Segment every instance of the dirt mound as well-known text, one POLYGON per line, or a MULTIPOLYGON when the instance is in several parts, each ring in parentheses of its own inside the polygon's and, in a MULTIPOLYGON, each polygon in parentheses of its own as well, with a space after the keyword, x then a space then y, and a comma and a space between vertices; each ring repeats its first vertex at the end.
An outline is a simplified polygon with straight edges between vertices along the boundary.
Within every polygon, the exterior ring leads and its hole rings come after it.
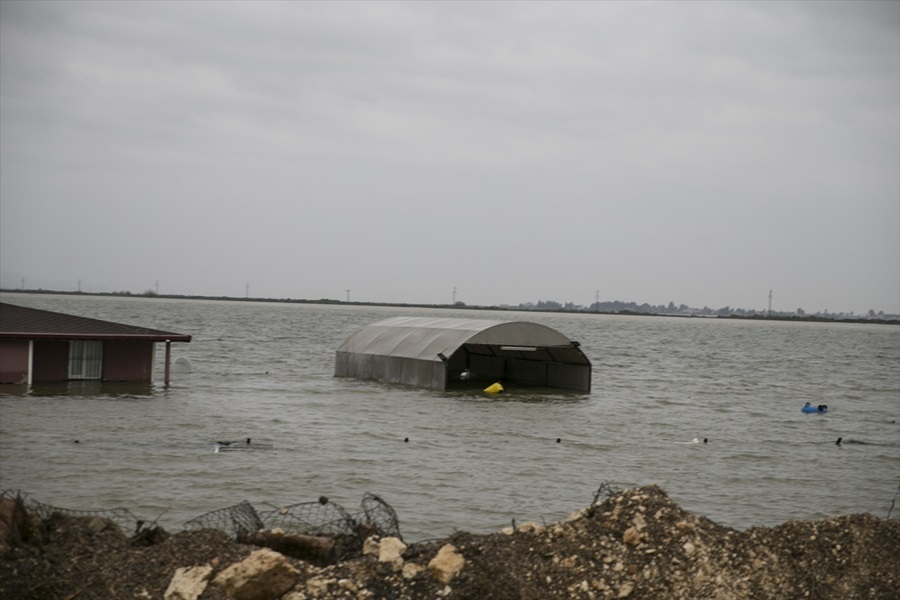
MULTIPOLYGON (((403 554, 379 559, 377 543, 371 553, 323 567, 279 556, 293 568, 294 588, 279 595, 286 600, 391 598, 397 600, 427 598, 491 599, 614 598, 774 598, 895 599, 900 588, 900 521, 855 514, 816 521, 791 521, 776 527, 735 531, 684 511, 656 486, 623 491, 578 512, 564 522, 547 525, 528 523, 490 535, 457 533, 445 539, 399 547, 403 554), (449 555, 451 568, 440 562, 449 555)), ((0 595, 5 599, 58 599, 163 598, 177 568, 211 565, 208 582, 258 549, 213 530, 187 531, 172 535, 155 528, 128 539, 112 522, 98 518, 53 517, 34 523, 28 539, 19 539, 0 558, 0 595)), ((222 584, 208 583, 198 598, 216 600, 228 597, 222 584)), ((264 600, 246 589, 233 595, 264 600)))

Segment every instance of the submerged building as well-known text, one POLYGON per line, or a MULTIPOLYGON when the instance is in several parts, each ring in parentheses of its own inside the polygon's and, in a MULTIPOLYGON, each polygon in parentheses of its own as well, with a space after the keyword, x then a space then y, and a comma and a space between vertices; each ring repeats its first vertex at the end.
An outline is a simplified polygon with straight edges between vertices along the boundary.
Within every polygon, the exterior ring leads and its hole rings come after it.
POLYGON ((591 364, 578 344, 552 328, 531 322, 448 318, 410 317, 395 317, 376 322, 364 327, 349 338, 337 349, 335 360, 335 376, 402 384, 439 390, 478 381, 501 381, 506 385, 512 384, 583 391, 591 391, 591 364))
POLYGON ((169 383, 171 342, 191 342, 191 336, 37 309, 0 302, 0 383, 29 384, 81 380, 152 383, 154 370, 155 343, 165 342, 165 382, 169 383))

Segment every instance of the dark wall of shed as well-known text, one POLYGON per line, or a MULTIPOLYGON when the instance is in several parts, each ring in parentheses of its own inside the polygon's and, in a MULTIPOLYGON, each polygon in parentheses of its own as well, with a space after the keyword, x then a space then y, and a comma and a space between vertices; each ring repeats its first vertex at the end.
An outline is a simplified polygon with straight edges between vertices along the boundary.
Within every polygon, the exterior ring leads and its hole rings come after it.
POLYGON ((35 340, 33 350, 33 364, 32 383, 67 381, 68 377, 69 341, 45 341, 35 340))
POLYGON ((12 383, 16 384, 27 383, 28 361, 29 342, 26 340, 0 340, 0 383, 12 383))
POLYGON ((106 341, 103 347, 103 380, 118 382, 148 382, 152 381, 153 347, 153 342, 125 341, 106 341))
POLYGON ((548 377, 547 384, 551 387, 562 387, 587 392, 591 392, 591 366, 555 363, 549 363, 547 375, 548 377))
POLYGON ((468 363, 473 378, 482 379, 503 379, 506 375, 506 360, 500 357, 474 354, 469 354, 468 363))
POLYGON ((512 381, 531 385, 548 386, 547 369, 547 362, 517 359, 507 359, 505 367, 506 373, 505 377, 512 381))

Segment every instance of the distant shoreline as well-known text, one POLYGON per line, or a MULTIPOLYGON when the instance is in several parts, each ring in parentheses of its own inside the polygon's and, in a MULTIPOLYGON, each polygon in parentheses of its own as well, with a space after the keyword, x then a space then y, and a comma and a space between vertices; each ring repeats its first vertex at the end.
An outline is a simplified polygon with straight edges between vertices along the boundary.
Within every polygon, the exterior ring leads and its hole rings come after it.
POLYGON ((819 315, 752 314, 748 315, 728 314, 730 315, 644 312, 630 310, 610 311, 603 311, 535 308, 531 309, 509 306, 491 306, 469 305, 461 303, 453 304, 400 303, 380 302, 345 301, 330 299, 318 299, 268 298, 147 293, 137 294, 126 292, 91 292, 0 288, 0 293, 129 298, 148 298, 215 301, 331 305, 437 309, 448 310, 471 310, 561 314, 610 315, 645 317, 663 317, 799 322, 850 323, 867 324, 900 325, 900 319, 865 318, 841 316, 830 317, 819 315))

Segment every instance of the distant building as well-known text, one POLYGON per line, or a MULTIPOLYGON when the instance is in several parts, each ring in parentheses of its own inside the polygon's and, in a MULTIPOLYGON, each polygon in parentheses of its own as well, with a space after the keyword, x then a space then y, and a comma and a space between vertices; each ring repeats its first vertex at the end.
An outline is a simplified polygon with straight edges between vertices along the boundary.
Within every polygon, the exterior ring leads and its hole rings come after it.
POLYGON ((26 384, 83 380, 126 382, 153 382, 155 347, 156 342, 165 342, 165 383, 169 383, 170 346, 171 342, 191 342, 191 336, 25 307, 0 302, 0 383, 26 384))

